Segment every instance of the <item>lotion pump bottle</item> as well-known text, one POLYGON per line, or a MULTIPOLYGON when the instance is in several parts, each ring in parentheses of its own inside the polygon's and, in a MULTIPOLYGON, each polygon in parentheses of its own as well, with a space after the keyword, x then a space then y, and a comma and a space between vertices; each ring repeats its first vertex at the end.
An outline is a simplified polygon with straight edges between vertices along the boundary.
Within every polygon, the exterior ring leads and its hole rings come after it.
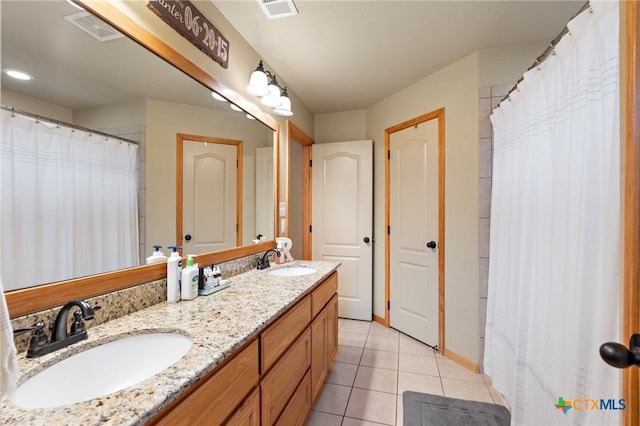
POLYGON ((181 286, 180 284, 182 268, 182 259, 178 252, 179 246, 171 246, 172 252, 167 262, 167 302, 172 303, 180 301, 181 295, 181 286))
POLYGON ((158 245, 154 245, 154 251, 151 256, 147 257, 146 259, 146 263, 149 264, 161 262, 163 262, 167 260, 167 256, 164 255, 161 250, 160 250, 162 246, 158 245))
POLYGON ((197 263, 194 264, 193 255, 188 255, 186 264, 186 268, 182 270, 181 298, 183 300, 191 300, 198 296, 199 269, 197 263))

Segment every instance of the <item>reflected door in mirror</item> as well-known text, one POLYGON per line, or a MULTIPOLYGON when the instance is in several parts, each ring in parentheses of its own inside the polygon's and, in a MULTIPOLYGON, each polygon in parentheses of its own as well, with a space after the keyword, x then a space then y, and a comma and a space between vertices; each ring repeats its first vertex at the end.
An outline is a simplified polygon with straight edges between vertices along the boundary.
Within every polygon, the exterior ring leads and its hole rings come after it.
POLYGON ((238 194, 239 187, 238 180, 238 146, 214 143, 205 143, 184 139, 183 144, 183 178, 182 182, 183 198, 182 206, 183 212, 182 240, 183 254, 198 254, 235 247, 240 239, 239 234, 238 213, 241 208, 238 204, 242 198, 238 194))

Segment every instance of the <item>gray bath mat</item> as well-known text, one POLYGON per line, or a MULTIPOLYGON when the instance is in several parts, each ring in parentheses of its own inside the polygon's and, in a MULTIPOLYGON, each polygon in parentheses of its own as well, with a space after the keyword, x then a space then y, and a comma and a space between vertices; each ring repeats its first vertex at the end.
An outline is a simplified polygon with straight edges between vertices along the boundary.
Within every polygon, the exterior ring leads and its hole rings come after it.
POLYGON ((510 413, 505 407, 494 404, 456 399, 428 394, 406 391, 403 394, 403 422, 404 426, 501 426, 510 426, 510 413))

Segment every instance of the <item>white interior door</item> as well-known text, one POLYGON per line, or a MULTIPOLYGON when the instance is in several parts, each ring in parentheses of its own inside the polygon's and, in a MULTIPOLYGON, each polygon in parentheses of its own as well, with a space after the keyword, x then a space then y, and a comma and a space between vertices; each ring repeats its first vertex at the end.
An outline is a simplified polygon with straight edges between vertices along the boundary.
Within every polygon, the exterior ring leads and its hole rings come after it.
POLYGON ((237 146, 231 145, 198 142, 183 140, 183 254, 199 254, 229 248, 236 247, 237 239, 237 146))
POLYGON ((395 328, 429 345, 436 346, 438 341, 438 257, 437 248, 431 248, 426 245, 437 245, 438 225, 438 120, 434 119, 392 134, 390 141, 391 158, 390 165, 390 325, 395 328))
POLYGON ((312 145, 312 216, 313 258, 317 260, 341 261, 338 292, 339 300, 339 316, 345 318, 372 320, 372 239, 373 197, 372 193, 373 179, 373 141, 358 141, 312 145))
POLYGON ((256 199, 255 211, 256 223, 255 234, 261 234, 269 239, 274 239, 275 224, 274 220, 274 182, 273 178, 274 174, 274 156, 272 147, 261 147, 256 149, 256 185, 255 183, 256 199))

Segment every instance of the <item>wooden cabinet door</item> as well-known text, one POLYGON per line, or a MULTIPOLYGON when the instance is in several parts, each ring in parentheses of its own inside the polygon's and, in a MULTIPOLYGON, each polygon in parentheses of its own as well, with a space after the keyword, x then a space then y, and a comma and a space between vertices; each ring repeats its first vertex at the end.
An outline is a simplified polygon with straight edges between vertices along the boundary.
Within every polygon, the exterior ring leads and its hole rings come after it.
POLYGON ((269 426, 273 424, 284 408, 295 391, 300 381, 306 374, 311 361, 311 338, 309 329, 307 329, 289 349, 283 355, 265 377, 261 380, 261 393, 262 425, 269 426))
POLYGON ((295 391, 277 422, 276 421, 276 426, 303 426, 307 416, 311 408, 311 404, 310 400, 311 396, 311 388, 309 371, 307 373, 295 391))
POLYGON ((337 353, 338 347, 338 296, 336 293, 328 304, 326 308, 328 320, 327 355, 327 361, 328 367, 330 366, 337 353))
POLYGON ((311 325, 311 401, 314 402, 319 392, 322 387, 328 371, 327 348, 328 329, 329 325, 327 310, 323 309, 313 321, 311 325))
POLYGON ((229 420, 226 424, 228 426, 260 426, 260 401, 258 388, 245 400, 243 404, 229 420))

